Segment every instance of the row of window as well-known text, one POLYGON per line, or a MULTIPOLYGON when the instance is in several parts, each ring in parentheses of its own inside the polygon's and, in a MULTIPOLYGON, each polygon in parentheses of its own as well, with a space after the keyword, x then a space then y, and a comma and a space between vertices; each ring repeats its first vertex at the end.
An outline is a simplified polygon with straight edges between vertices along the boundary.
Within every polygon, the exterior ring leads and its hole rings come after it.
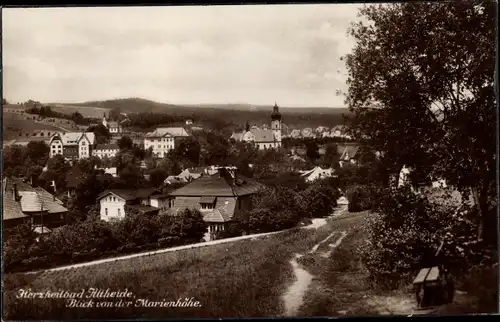
MULTIPOLYGON (((121 209, 118 208, 117 211, 117 216, 120 217, 121 215, 121 209)), ((108 210, 108 208, 105 208, 105 215, 107 216, 109 215, 108 210)))

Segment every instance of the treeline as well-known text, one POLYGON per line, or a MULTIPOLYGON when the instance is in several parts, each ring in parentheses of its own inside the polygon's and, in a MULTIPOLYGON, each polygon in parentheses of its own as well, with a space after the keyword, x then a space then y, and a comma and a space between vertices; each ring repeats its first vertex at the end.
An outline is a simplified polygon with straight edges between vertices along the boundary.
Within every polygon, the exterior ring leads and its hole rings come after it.
POLYGON ((4 242, 4 267, 6 272, 44 269, 61 265, 66 265, 154 249, 184 245, 200 242, 208 229, 201 213, 196 210, 186 210, 176 216, 144 215, 130 215, 119 221, 108 222, 95 218, 54 229, 50 234, 39 236, 33 231, 29 225, 17 226, 14 231, 8 234, 4 242))

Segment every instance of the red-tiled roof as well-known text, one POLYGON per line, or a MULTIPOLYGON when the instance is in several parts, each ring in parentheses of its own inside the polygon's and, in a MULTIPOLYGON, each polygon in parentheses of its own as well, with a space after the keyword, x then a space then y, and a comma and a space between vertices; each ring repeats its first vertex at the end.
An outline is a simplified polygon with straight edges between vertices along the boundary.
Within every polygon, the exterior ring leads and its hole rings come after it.
POLYGON ((257 192, 262 186, 261 184, 254 180, 245 177, 239 174, 236 174, 235 183, 232 183, 232 179, 222 176, 218 172, 217 174, 204 176, 172 192, 171 195, 176 196, 214 196, 218 197, 227 196, 235 196, 252 194, 257 192))

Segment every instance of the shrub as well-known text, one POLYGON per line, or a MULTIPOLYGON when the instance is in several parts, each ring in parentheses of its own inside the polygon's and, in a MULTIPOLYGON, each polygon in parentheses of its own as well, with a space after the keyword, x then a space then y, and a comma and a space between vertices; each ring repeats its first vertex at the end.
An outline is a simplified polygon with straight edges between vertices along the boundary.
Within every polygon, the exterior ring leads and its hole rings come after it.
POLYGON ((370 188, 366 186, 355 185, 347 188, 347 198, 349 202, 348 207, 349 212, 357 212, 366 210, 371 209, 372 205, 370 188))
POLYGON ((370 217, 370 229, 369 240, 361 249, 364 264, 370 273, 370 280, 379 286, 387 288, 395 288, 401 283, 409 283, 420 268, 443 264, 456 276, 460 276, 472 266, 485 261, 492 263, 495 259, 492 251, 476 241, 476 224, 470 219, 477 216, 469 205, 450 202, 432 203, 426 196, 413 193, 409 187, 393 190, 385 190, 382 195, 377 206, 378 215, 370 217), (437 248, 442 241, 444 245, 438 259, 434 257, 437 248))

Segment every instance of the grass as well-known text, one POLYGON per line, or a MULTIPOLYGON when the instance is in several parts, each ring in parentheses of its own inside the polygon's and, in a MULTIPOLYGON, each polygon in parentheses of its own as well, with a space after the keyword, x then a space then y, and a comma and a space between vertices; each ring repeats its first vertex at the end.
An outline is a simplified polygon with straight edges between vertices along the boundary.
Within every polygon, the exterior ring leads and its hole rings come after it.
POLYGON ((88 106, 83 107, 81 106, 75 106, 59 104, 51 105, 51 109, 56 112, 67 114, 72 114, 75 112, 79 112, 83 117, 90 118, 102 118, 104 114, 108 115, 111 109, 105 108, 96 107, 88 106))
POLYGON ((365 211, 357 214, 352 214, 348 217, 338 219, 338 231, 345 231, 349 234, 344 238, 339 246, 332 250, 330 257, 324 258, 318 255, 328 248, 328 244, 335 242, 342 235, 338 232, 329 240, 319 247, 315 254, 309 254, 299 259, 299 263, 314 276, 312 284, 305 296, 304 304, 299 312, 299 316, 323 316, 356 315, 369 315, 376 314, 375 310, 363 305, 364 299, 372 294, 369 283, 367 281, 368 273, 363 267, 356 249, 366 238, 364 223, 363 218, 369 213, 365 211))
POLYGON ((30 135, 35 131, 38 130, 61 131, 61 129, 53 126, 49 124, 39 123, 32 120, 26 120, 23 115, 12 113, 7 113, 7 112, 3 114, 3 140, 24 139, 29 138, 26 133, 30 135), (20 131, 23 135, 19 136, 20 131))
POLYGON ((41 319, 72 319, 81 318, 90 319, 139 317, 143 318, 236 317, 279 316, 283 311, 281 296, 293 280, 293 273, 289 261, 296 253, 304 253, 331 233, 335 221, 318 229, 295 229, 279 234, 248 240, 144 257, 63 271, 47 272, 20 281, 20 274, 6 275, 4 299, 5 318, 10 320, 41 319), (100 308, 91 309, 65 308, 65 301, 61 299, 42 299, 30 300, 14 298, 18 288, 30 289, 34 291, 57 290, 79 291, 91 287, 105 289, 129 289, 137 299, 148 299, 152 301, 169 300, 186 297, 194 297, 202 304, 201 308, 100 308))

